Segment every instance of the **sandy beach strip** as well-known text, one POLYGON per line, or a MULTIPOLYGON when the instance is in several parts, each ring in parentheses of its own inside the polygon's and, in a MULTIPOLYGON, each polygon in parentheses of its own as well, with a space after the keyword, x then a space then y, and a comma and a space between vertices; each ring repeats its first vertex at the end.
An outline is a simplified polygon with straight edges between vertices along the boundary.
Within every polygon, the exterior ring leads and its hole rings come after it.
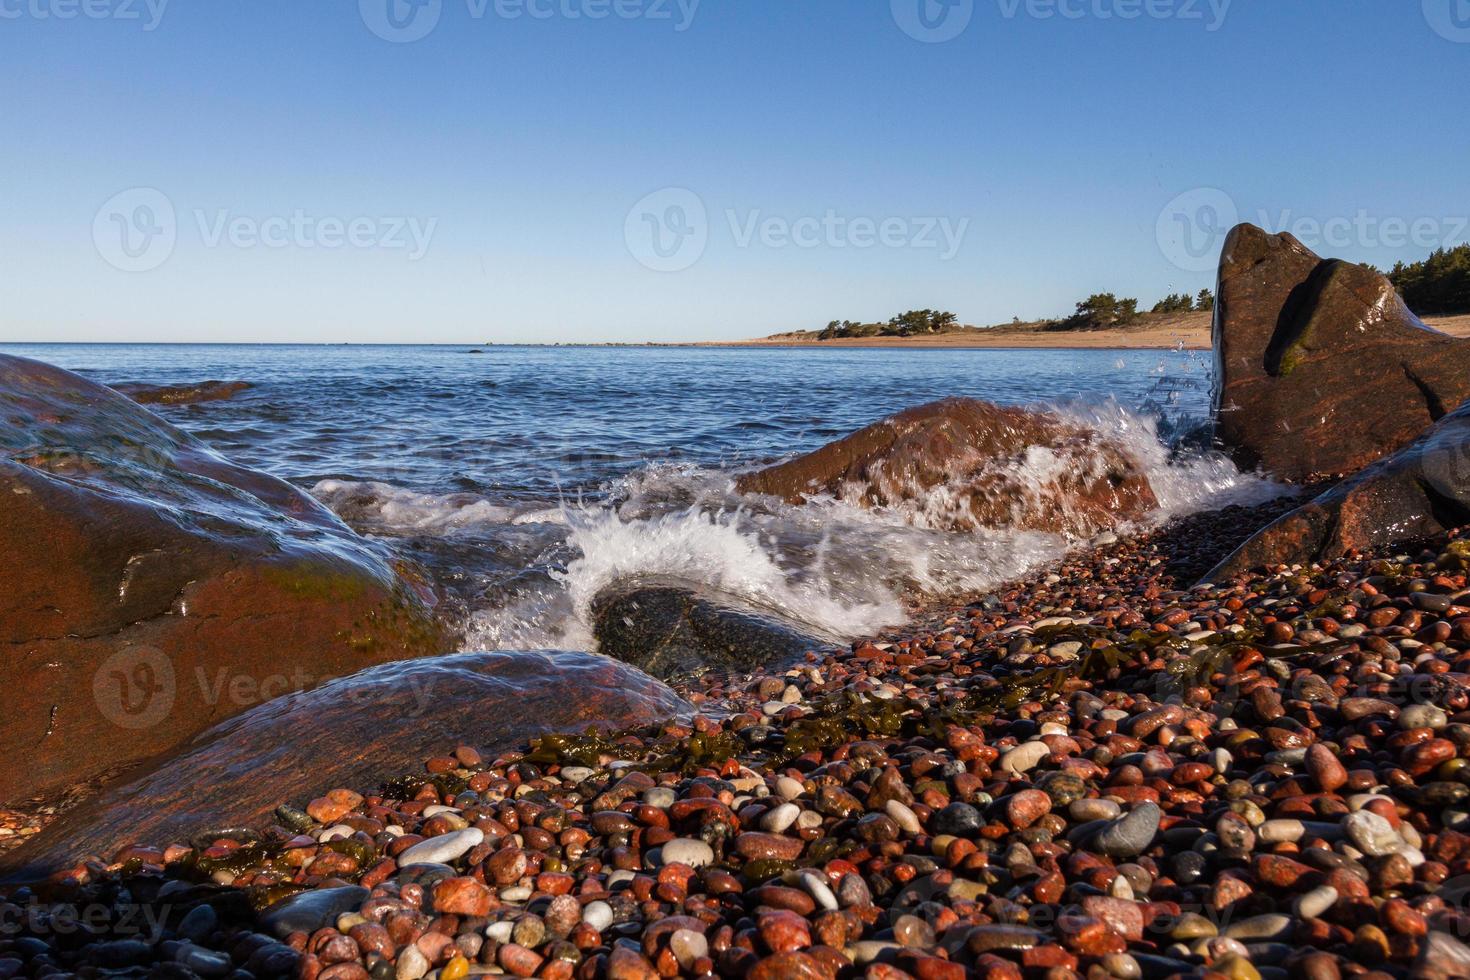
MULTIPOLYGON (((822 341, 792 339, 783 334, 768 338, 726 342, 710 342, 699 346, 728 347, 782 347, 812 349, 1171 349, 1206 350, 1211 348, 1211 314, 1192 313, 1165 317, 1149 317, 1144 325, 1126 329, 1085 332, 1054 332, 1030 328, 1001 327, 974 329, 934 336, 853 338, 822 341)), ((1470 314, 1453 317, 1436 317, 1424 319, 1429 326, 1456 337, 1470 337, 1470 314)))

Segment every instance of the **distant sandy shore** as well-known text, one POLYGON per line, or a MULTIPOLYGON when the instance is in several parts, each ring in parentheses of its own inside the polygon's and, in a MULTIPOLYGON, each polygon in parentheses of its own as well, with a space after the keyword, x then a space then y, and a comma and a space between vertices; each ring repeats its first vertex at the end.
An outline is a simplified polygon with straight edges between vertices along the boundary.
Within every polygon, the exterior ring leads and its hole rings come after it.
MULTIPOLYGON (((904 338, 888 337, 820 341, 796 339, 780 335, 768 338, 729 342, 711 342, 700 346, 733 347, 846 348, 887 349, 1198 349, 1211 349, 1211 315, 1206 312, 1147 317, 1148 321, 1135 328, 1089 332, 1047 332, 1030 326, 971 329, 943 335, 904 338)), ((1445 318, 1427 318, 1425 323, 1455 337, 1470 337, 1470 315, 1445 318)))

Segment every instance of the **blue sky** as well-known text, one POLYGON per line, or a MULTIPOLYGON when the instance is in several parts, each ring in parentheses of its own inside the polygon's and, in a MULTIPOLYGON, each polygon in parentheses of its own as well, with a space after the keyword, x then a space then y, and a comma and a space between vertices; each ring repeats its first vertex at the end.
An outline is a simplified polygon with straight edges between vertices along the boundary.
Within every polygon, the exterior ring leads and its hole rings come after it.
POLYGON ((1060 314, 1086 293, 1107 288, 1151 303, 1164 293, 1210 286, 1219 233, 1232 216, 1296 230, 1321 252, 1382 265, 1469 238, 1470 0, 692 0, 414 0, 65 0, 0 0, 0 341, 625 341, 735 338, 939 306, 974 324, 1060 314))

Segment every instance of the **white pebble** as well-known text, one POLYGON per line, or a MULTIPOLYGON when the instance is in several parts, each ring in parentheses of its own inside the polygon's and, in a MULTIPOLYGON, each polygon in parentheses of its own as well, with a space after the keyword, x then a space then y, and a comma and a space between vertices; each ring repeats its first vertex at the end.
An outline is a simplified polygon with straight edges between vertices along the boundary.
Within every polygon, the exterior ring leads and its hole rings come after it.
POLYGON ((895 821, 904 832, 913 835, 919 835, 922 831, 922 826, 915 813, 908 806, 897 800, 888 800, 885 805, 885 811, 889 817, 895 821))
POLYGON ((1028 771, 1050 754, 1050 748, 1043 742, 1035 741, 1021 744, 1003 754, 999 760, 1000 768, 1004 771, 1020 774, 1028 771))
POLYGON ((661 864, 667 865, 675 863, 684 864, 694 868, 703 867, 713 863, 715 856, 710 846, 703 841, 686 838, 676 838, 664 844, 661 849, 661 864))
POLYGON ((795 804, 787 802, 776 807, 761 816, 759 823, 762 830, 771 833, 780 834, 789 828, 798 818, 803 810, 795 804))
POLYGON ((642 797, 643 802, 660 809, 666 809, 672 806, 676 801, 677 797, 674 791, 667 787, 655 787, 645 791, 642 797))
POLYGON ((1372 857, 1381 857, 1404 850, 1408 846, 1384 817, 1367 810, 1359 810, 1344 817, 1342 821, 1343 831, 1358 850, 1372 857))
POLYGON ((827 910, 836 910, 840 907, 837 898, 821 875, 815 872, 803 872, 798 875, 802 885, 812 897, 820 908, 827 910))
POLYGON ((613 922, 614 914, 610 905, 604 901, 598 900, 589 903, 583 910, 583 921, 600 933, 609 927, 613 922))
POLYGON ((1339 894, 1336 889, 1329 885, 1322 885, 1307 892, 1298 897, 1294 904, 1294 913, 1301 918, 1314 918, 1319 916, 1335 905, 1339 898, 1339 894))
POLYGON ((426 956, 414 945, 408 945, 399 953, 396 966, 396 980, 419 980, 427 974, 430 964, 426 956))
POLYGON ((787 800, 792 800, 802 795, 804 787, 800 781, 788 776, 781 776, 776 782, 776 793, 787 800))
POLYGON ((428 863, 449 864, 484 841, 484 832, 473 827, 428 839, 407 849, 396 858, 399 867, 428 863))

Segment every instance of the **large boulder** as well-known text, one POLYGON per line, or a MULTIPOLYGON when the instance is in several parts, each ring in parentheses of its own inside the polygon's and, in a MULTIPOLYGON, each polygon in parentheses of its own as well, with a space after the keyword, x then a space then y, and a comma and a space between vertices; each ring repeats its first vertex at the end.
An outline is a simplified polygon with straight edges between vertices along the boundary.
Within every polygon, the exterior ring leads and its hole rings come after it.
POLYGON ((1470 523, 1470 406, 1465 406, 1440 420, 1417 440, 1397 453, 1366 468, 1258 532, 1207 576, 1208 581, 1222 582, 1268 565, 1305 563, 1338 557, 1348 552, 1392 547, 1429 539, 1470 523))
POLYGON ((1095 430, 1052 413, 1001 406, 970 398, 951 398, 906 410, 806 455, 741 477, 736 485, 740 492, 773 495, 797 504, 814 495, 831 495, 859 505, 906 509, 919 523, 948 529, 1013 528, 1085 536, 1145 515, 1159 503, 1138 460, 1095 430))
POLYGON ((320 687, 273 700, 210 730, 178 755, 65 815, 3 861, 11 878, 33 880, 92 855, 107 859, 129 844, 161 846, 227 828, 264 826, 280 803, 301 807, 335 787, 372 788, 399 777, 424 774, 424 760, 464 745, 477 749, 488 759, 542 734, 581 732, 593 726, 622 729, 693 713, 693 708, 662 683, 610 658, 582 653, 520 652, 462 654, 381 665, 320 687))
POLYGON ((1470 397, 1470 342, 1442 334, 1424 325, 1404 304, 1387 278, 1369 267, 1319 257, 1288 233, 1273 235, 1246 223, 1232 230, 1222 252, 1213 333, 1216 362, 1214 398, 1218 439, 1246 466, 1259 466, 1284 479, 1293 481, 1351 473, 1413 441, 1426 428, 1470 397))
POLYGON ((0 802, 12 802, 90 781, 162 752, 268 696, 384 662, 441 652, 444 638, 430 615, 428 591, 411 585, 381 554, 310 497, 281 480, 234 465, 113 390, 37 361, 0 355, 0 643, 8 652, 8 700, 0 716, 0 802))
POLYGON ((807 652, 835 647, 838 639, 789 619, 776 610, 758 607, 743 599, 720 590, 686 582, 655 578, 638 578, 618 581, 598 594, 591 606, 599 651, 662 679, 686 679, 708 672, 730 674, 784 667, 801 660, 807 652))

